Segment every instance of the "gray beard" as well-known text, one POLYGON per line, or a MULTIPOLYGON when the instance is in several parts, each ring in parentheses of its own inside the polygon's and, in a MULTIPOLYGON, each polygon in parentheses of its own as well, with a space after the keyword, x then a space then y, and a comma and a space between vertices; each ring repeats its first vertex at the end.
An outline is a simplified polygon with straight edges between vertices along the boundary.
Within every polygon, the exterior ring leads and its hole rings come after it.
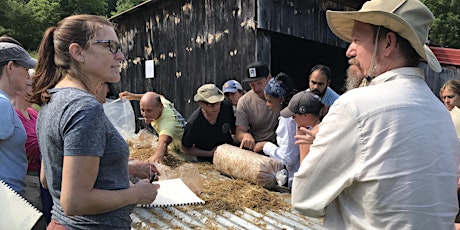
POLYGON ((348 77, 346 80, 346 91, 347 91, 360 87, 362 80, 363 79, 352 78, 348 77))
POLYGON ((361 83, 362 83, 366 76, 363 76, 362 72, 360 70, 360 63, 356 61, 356 59, 355 58, 351 58, 348 62, 350 65, 347 70, 347 76, 345 89, 347 91, 360 87, 361 83))
POLYGON ((365 78, 365 76, 357 76, 351 73, 347 70, 346 88, 346 92, 347 91, 360 87, 362 82, 364 81, 368 81, 365 78))
MULTIPOLYGON (((347 70, 346 89, 346 91, 348 91, 356 88, 363 87, 367 86, 370 82, 371 81, 367 79, 367 76, 362 75, 362 74, 359 70, 359 72, 351 70, 350 66, 347 70)), ((375 63, 374 66, 374 72, 378 72, 380 65, 377 63, 375 63)))

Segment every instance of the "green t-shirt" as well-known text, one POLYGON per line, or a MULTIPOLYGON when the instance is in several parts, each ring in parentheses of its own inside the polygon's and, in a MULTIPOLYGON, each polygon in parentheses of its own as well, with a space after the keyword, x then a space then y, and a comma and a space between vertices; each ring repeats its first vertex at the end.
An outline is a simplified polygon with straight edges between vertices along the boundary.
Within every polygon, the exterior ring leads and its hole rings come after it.
POLYGON ((172 138, 172 142, 169 146, 170 149, 182 152, 181 149, 181 142, 184 130, 185 124, 185 120, 179 112, 175 109, 173 104, 163 96, 160 96, 163 106, 163 110, 159 118, 151 122, 152 127, 157 131, 158 135, 167 135, 172 138))

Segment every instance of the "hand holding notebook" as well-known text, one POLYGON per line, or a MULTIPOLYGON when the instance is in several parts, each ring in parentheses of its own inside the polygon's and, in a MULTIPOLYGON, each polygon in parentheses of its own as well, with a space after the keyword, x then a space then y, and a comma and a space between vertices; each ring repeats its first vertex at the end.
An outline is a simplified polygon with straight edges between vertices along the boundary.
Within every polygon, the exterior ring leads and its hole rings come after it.
POLYGON ((179 178, 173 179, 152 182, 155 184, 159 184, 160 188, 158 189, 158 193, 155 200, 151 204, 145 205, 137 205, 140 207, 161 207, 178 206, 187 205, 204 204, 205 202, 193 193, 183 181, 179 178))

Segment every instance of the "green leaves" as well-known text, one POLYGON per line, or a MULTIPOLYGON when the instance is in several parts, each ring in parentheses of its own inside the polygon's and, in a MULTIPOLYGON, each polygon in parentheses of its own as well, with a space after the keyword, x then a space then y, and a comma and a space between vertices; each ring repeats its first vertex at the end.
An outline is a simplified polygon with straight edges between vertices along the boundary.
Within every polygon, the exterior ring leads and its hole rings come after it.
POLYGON ((112 17, 113 16, 121 13, 145 1, 143 0, 118 0, 116 4, 116 11, 111 12, 112 17))
MULTIPOLYGON (((0 35, 9 35, 22 43, 27 50, 37 50, 43 33, 48 27, 56 25, 58 21, 67 16, 75 14, 88 14, 103 15, 109 17, 123 12, 145 1, 143 0, 45 0, 0 0, 0 35)), ((420 0, 429 7, 435 16, 435 20, 429 35, 431 43, 454 48, 460 48, 460 0, 420 0)))
POLYGON ((460 1, 456 0, 421 0, 431 10, 435 17, 435 20, 431 29, 429 36, 429 38, 432 43, 441 45, 453 48, 460 48, 460 1))

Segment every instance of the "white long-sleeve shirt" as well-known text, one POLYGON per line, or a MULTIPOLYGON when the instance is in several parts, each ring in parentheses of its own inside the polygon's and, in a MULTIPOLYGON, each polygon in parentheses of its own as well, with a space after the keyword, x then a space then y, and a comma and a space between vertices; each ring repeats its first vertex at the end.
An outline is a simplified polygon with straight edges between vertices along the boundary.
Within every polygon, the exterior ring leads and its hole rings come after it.
POLYGON ((454 220, 458 211, 457 196, 457 185, 460 147, 449 113, 428 87, 423 78, 423 70, 416 68, 400 68, 377 76, 368 87, 354 89, 340 96, 331 107, 327 115, 323 120, 309 153, 304 160, 294 178, 292 192, 292 204, 295 209, 306 215, 313 216, 324 216, 324 229, 454 229, 454 220))
POLYGON ((291 187, 294 174, 298 170, 300 163, 300 155, 299 146, 295 144, 296 127, 296 123, 292 117, 286 118, 280 116, 278 126, 276 130, 276 138, 278 146, 268 141, 264 146, 263 150, 265 154, 273 158, 278 160, 283 163, 288 171, 288 186, 291 187))

